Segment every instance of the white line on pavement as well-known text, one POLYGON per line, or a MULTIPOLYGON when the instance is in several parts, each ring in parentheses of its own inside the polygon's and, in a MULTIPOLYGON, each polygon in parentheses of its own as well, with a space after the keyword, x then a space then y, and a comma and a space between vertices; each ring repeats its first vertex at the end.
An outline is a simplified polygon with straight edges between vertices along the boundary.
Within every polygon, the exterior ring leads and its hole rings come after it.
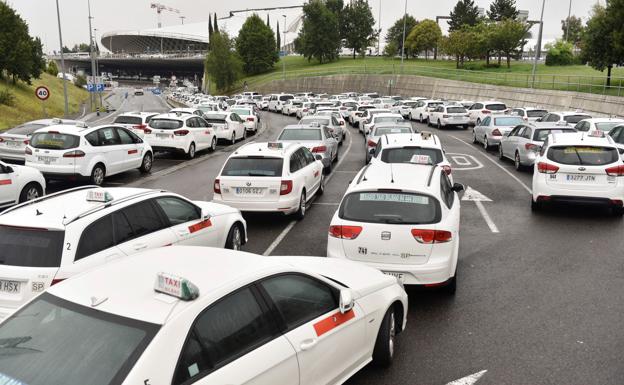
POLYGON ((481 371, 473 374, 457 380, 449 383, 446 385, 472 385, 476 383, 487 371, 488 370, 483 370, 481 371))
POLYGON ((314 202, 313 205, 331 206, 337 206, 341 203, 337 203, 321 202, 314 202))
POLYGON ((481 214, 486 222, 492 233, 499 233, 499 230, 489 215, 481 201, 475 201, 475 203, 481 214))

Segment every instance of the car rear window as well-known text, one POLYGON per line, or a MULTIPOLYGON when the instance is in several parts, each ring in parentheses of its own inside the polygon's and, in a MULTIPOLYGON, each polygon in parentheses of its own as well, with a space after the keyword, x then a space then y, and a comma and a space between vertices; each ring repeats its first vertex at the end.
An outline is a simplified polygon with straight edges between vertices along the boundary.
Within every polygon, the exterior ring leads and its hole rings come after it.
POLYGON ((572 133, 576 131, 573 129, 563 129, 557 128, 559 129, 539 129, 535 131, 533 138, 533 140, 538 141, 545 141, 548 135, 552 133, 552 134, 565 133, 572 133))
POLYGON ((213 123, 224 124, 226 121, 227 115, 223 114, 208 114, 210 115, 205 115, 204 118, 208 123, 213 123))
POLYGON ((374 121, 376 124, 381 123, 395 123, 398 121, 403 121, 403 118, 401 117, 376 117, 375 116, 374 121))
POLYGON ((413 133, 411 127, 403 126, 397 126, 395 127, 379 127, 375 128, 373 136, 380 136, 388 134, 413 133))
POLYGON ((283 158, 257 157, 235 157, 229 159, 225 165, 221 175, 224 176, 242 176, 265 177, 278 177, 282 175, 283 162, 283 158))
POLYGON ((75 135, 56 133, 46 132, 48 133, 36 133, 31 137, 30 144, 32 147, 40 149, 63 150, 74 148, 78 146, 80 141, 79 137, 75 135))
POLYGON ((47 126, 43 124, 27 123, 22 125, 21 125, 8 130, 4 133, 10 134, 17 135, 31 135, 34 131, 47 126))
POLYGON ((317 123, 320 125, 328 125, 330 124, 330 120, 329 118, 325 118, 315 117, 316 118, 302 119, 300 122, 301 125, 307 125, 315 123, 317 123))
POLYGON ((436 107, 443 104, 443 102, 428 102, 427 105, 427 107, 436 107))
POLYGON ((595 146, 553 146, 548 149, 547 158, 558 163, 568 165, 583 165, 596 166, 607 165, 616 162, 619 158, 619 154, 616 148, 595 146))
POLYGON ((434 164, 437 164, 443 161, 443 155, 441 149, 429 148, 424 148, 415 146, 413 147, 393 148, 382 150, 381 156, 381 160, 386 163, 410 163, 414 155, 425 155, 429 156, 434 164))
POLYGON ((349 194, 344 198, 339 210, 339 218, 346 220, 360 222, 396 224, 428 224, 440 222, 441 212, 440 205, 437 199, 427 195, 412 193, 388 191, 379 190, 375 191, 357 192, 349 194))
POLYGON ((320 141, 322 138, 320 129, 287 129, 282 132, 278 140, 302 140, 306 141, 310 140, 316 140, 320 141))
POLYGON ((498 118, 494 118, 494 125, 497 126, 515 126, 519 124, 521 124, 525 121, 522 118, 518 117, 502 117, 498 118))
POLYGON ((175 129, 181 128, 183 125, 183 121, 179 120, 167 119, 152 119, 149 123, 149 127, 156 129, 172 130, 175 129))
POLYGON ((138 125, 142 124, 142 120, 140 117, 128 116, 119 116, 115 119, 114 123, 123 124, 131 124, 138 125))
POLYGON ((448 107, 447 109, 447 113, 467 113, 467 111, 465 108, 461 107, 448 107))
POLYGON ((284 101, 292 99, 294 99, 294 96, 290 95, 283 95, 279 97, 280 102, 281 101, 284 101))
POLYGON ((487 104, 486 106, 485 104, 485 109, 493 111, 502 111, 507 109, 507 106, 504 104, 487 104))
POLYGON ((247 109, 231 109, 231 112, 235 113, 239 115, 252 115, 252 113, 247 109))
POLYGON ((568 115, 563 117, 564 118, 562 119, 568 123, 575 124, 585 119, 589 119, 592 117, 588 115, 568 115))
POLYGON ((49 231, 44 229, 30 228, 25 228, 6 226, 0 226, 0 264, 7 266, 32 267, 60 267, 63 245, 64 235, 64 231, 49 231))
POLYGON ((531 118, 542 117, 548 113, 546 110, 528 110, 527 112, 526 110, 527 117, 531 118))
POLYGON ((597 123, 595 124, 598 129, 605 132, 608 132, 616 126, 622 123, 620 122, 605 122, 601 123, 597 123))

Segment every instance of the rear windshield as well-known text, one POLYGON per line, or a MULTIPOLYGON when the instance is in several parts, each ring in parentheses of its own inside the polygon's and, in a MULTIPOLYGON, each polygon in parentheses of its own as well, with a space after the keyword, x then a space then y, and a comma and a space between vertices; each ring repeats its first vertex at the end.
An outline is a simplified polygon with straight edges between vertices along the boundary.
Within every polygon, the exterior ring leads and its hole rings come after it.
POLYGON ((539 129, 535 131, 534 135, 533 140, 538 141, 545 141, 548 135, 552 133, 552 134, 565 133, 572 133, 576 131, 573 129, 539 129))
POLYGON ((507 109, 506 105, 504 104, 488 104, 484 106, 487 110, 496 111, 502 111, 507 109))
POLYGON ((596 166, 607 165, 616 162, 619 158, 619 154, 616 148, 592 146, 554 146, 549 148, 547 155, 547 158, 558 163, 569 165, 583 165, 596 166))
POLYGON ((283 159, 281 158, 253 157, 235 157, 228 160, 222 172, 221 176, 243 176, 266 177, 278 177, 282 175, 283 159))
POLYGON ((608 132, 616 126, 620 124, 622 122, 605 122, 603 123, 597 123, 595 124, 598 129, 605 132, 608 132))
POLYGON ((592 117, 588 115, 567 115, 569 116, 564 116, 563 119, 565 121, 568 123, 575 124, 585 119, 589 119, 592 117))
POLYGON ((369 192, 358 192, 352 193, 346 196, 340 206, 339 216, 341 219, 360 222, 399 224, 429 224, 439 222, 441 215, 439 202, 434 198, 426 195, 411 193, 384 191, 371 191, 369 192))
POLYGON ((527 117, 531 118, 542 117, 547 114, 547 111, 545 110, 529 110, 526 112, 527 116, 527 117))
POLYGON ((225 123, 225 122, 227 115, 221 114, 208 114, 210 115, 205 115, 204 118, 208 123, 221 123, 221 124, 225 123))
POLYGON ((181 128, 183 125, 183 121, 179 120, 167 119, 152 119, 149 123, 149 127, 156 129, 172 130, 175 129, 181 128))
POLYGON ((45 292, 10 318, 0 326, 0 356, 0 384, 39 385, 66 384, 114 385, 121 384, 158 330, 159 326, 103 312, 66 301, 45 292))
POLYGON ((0 265, 27 267, 60 267, 64 236, 64 231, 49 231, 42 229, 35 229, 4 226, 0 226, 0 265))
POLYGON ((402 105, 408 107, 413 107, 418 103, 415 101, 411 102, 403 102, 402 105))
POLYGON ((311 118, 309 119, 302 119, 300 122, 300 124, 304 125, 308 125, 313 123, 317 123, 320 125, 329 125, 330 121, 330 119, 328 118, 311 118))
POLYGON ((361 106, 357 109, 360 111, 361 111, 369 109, 374 109, 375 107, 371 105, 367 105, 369 106, 361 106))
POLYGON ((522 118, 518 117, 502 117, 498 118, 494 118, 494 125, 499 126, 515 126, 519 124, 521 124, 525 121, 522 118))
POLYGON ((410 127, 404 126, 398 126, 394 127, 377 127, 374 131, 374 136, 380 136, 388 134, 389 134, 412 133, 412 129, 410 127))
POLYGON ((443 102, 429 102, 428 104, 427 102, 427 107, 435 107, 443 104, 443 102))
POLYGON ((233 112, 239 115, 252 115, 252 113, 247 109, 231 109, 231 112, 233 112))
POLYGON ((321 134, 321 130, 317 129, 287 129, 282 132, 278 140, 288 140, 286 141, 295 140, 322 140, 321 134))
POLYGON ((402 148, 394 148, 382 150, 381 156, 381 160, 386 163, 410 163, 414 155, 425 155, 429 156, 434 164, 437 164, 443 161, 443 155, 441 150, 433 148, 411 147, 404 147, 402 148))
POLYGON ((27 123, 28 124, 21 125, 13 128, 6 131, 7 134, 20 135, 30 135, 35 131, 41 128, 45 127, 47 126, 43 124, 27 123))
POLYGON ((142 120, 140 117, 128 116, 119 116, 115 119, 114 123, 123 124, 129 124, 138 125, 142 124, 142 120))
POLYGON ((461 107, 448 107, 447 110, 448 113, 467 113, 467 111, 465 108, 461 107))
POLYGON ((376 124, 381 123, 396 123, 398 119, 398 121, 402 121, 404 119, 400 117, 376 117, 375 116, 374 121, 376 124))
POLYGON ((280 102, 281 101, 284 101, 292 99, 294 99, 294 96, 290 95, 283 95, 279 97, 280 102))
POLYGON ((54 133, 37 133, 32 136, 30 141, 30 145, 35 148, 41 149, 64 150, 73 148, 78 147, 80 139, 78 136, 66 134, 54 133))

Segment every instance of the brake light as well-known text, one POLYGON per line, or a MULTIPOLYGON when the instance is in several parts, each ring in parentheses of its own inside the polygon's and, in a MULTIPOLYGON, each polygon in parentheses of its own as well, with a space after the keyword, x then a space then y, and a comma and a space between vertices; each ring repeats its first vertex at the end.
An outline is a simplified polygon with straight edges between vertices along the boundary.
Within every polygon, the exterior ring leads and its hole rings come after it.
POLYGON ((66 279, 60 279, 54 278, 51 283, 51 286, 57 285, 56 284, 61 282, 65 280, 66 279))
POLYGON ((63 154, 63 157, 66 158, 80 158, 85 157, 86 154, 83 151, 79 150, 73 150, 75 151, 70 151, 63 154))
POLYGON ((539 146, 535 144, 530 143, 526 143, 525 145, 525 149, 528 151, 532 151, 537 152, 540 150, 540 146, 539 146))
POLYGON ((485 114, 489 114, 492 112, 488 110, 482 110, 481 113, 485 114))
POLYGON ((30 147, 26 147, 25 152, 26 155, 32 155, 32 149, 30 147))
POLYGON ((245 119, 249 122, 254 122, 255 119, 252 117, 248 117, 245 119))
POLYGON ((152 132, 152 130, 148 128, 144 128, 144 130, 143 128, 144 134, 151 134, 152 132))
POLYGON ((329 231, 329 235, 335 238, 353 240, 358 237, 362 230, 362 226, 351 226, 333 225, 335 226, 330 226, 329 231))
POLYGON ((547 163, 543 162, 539 162, 537 166, 538 166, 538 172, 548 174, 553 174, 558 172, 559 168, 560 167, 547 163))
POLYGON ((452 240, 452 233, 448 231, 440 230, 430 230, 416 229, 412 229, 411 232, 412 236, 420 243, 425 244, 446 243, 452 240))
POLYGON ((502 134, 500 130, 499 129, 495 129, 492 131, 492 135, 495 136, 502 136, 502 134))
POLYGON ((49 131, 46 133, 55 134, 60 134, 60 132, 58 131, 49 131))
POLYGON ((308 108, 304 108, 302 111, 304 112, 308 112, 310 110, 308 108))
POLYGON ((174 131, 174 135, 177 136, 185 136, 190 133, 189 132, 188 130, 176 130, 178 131, 174 131))
POLYGON ((368 147, 376 147, 377 145, 377 143, 369 139, 367 143, 368 147))
POLYGON ((0 138, 0 143, 4 142, 4 139, 2 138, 0 138))
POLYGON ((620 166, 616 166, 608 168, 605 170, 608 175, 611 176, 624 176, 624 165, 618 165, 620 166))
POLYGON ((447 174, 445 175, 450 175, 452 173, 452 169, 451 166, 447 165, 443 165, 442 167, 444 172, 447 174))
POLYGON ((144 129, 148 126, 144 124, 140 124, 138 125, 133 125, 132 127, 133 129, 137 129, 146 130, 144 129))
POLYGON ((29 145, 29 140, 27 139, 23 141, 23 144, 28 145, 29 145))
POLYGON ((292 180, 283 180, 281 181, 280 190, 280 195, 287 195, 292 192, 293 187, 293 183, 292 180))
POLYGON ((220 181, 219 179, 215 179, 214 184, 214 193, 217 194, 221 194, 220 181))
POLYGON ((326 152, 327 149, 326 146, 322 145, 324 146, 317 146, 312 149, 312 152, 315 153, 322 153, 326 152))

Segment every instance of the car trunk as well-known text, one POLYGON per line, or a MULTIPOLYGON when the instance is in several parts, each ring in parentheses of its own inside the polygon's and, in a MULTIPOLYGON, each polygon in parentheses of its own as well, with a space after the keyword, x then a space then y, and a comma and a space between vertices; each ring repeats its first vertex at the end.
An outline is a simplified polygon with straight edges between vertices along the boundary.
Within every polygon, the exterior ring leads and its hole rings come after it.
POLYGON ((279 201, 282 176, 283 159, 277 158, 258 156, 252 157, 234 157, 229 159, 225 165, 219 177, 219 181, 222 198, 224 202, 230 201, 267 202, 275 202, 279 201))
POLYGON ((547 158, 555 163, 556 172, 545 174, 547 184, 556 188, 563 188, 568 190, 599 191, 611 190, 617 187, 617 176, 608 174, 606 170, 618 166, 619 154, 617 149, 604 147, 592 146, 554 146, 548 149, 547 158))
POLYGON ((80 140, 78 136, 53 132, 46 132, 44 133, 36 133, 31 138, 30 145, 33 149, 30 156, 27 155, 27 159, 30 163, 38 165, 38 169, 44 173, 46 170, 46 166, 75 166, 76 155, 73 151, 78 147, 80 140))

